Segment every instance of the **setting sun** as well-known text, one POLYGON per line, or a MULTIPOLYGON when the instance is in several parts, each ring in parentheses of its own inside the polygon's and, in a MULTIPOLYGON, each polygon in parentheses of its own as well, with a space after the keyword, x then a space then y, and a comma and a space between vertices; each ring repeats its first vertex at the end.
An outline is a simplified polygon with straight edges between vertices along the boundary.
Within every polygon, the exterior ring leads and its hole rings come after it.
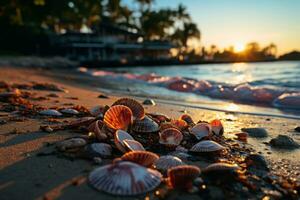
POLYGON ((245 45, 241 43, 238 43, 234 45, 234 51, 237 52, 241 52, 245 49, 245 45))

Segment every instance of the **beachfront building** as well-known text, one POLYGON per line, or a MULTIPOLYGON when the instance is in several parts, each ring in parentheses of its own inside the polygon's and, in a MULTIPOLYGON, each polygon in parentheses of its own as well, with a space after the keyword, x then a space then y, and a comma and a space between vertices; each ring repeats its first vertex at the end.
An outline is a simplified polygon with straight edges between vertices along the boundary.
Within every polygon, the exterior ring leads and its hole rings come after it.
POLYGON ((63 54, 67 57, 73 60, 77 60, 83 62, 112 62, 127 63, 143 61, 144 62, 151 61, 168 60, 171 58, 170 49, 175 47, 170 42, 164 41, 143 41, 143 35, 136 32, 124 29, 111 24, 102 23, 96 28, 89 33, 75 32, 69 32, 62 34, 60 34, 56 40, 63 54))

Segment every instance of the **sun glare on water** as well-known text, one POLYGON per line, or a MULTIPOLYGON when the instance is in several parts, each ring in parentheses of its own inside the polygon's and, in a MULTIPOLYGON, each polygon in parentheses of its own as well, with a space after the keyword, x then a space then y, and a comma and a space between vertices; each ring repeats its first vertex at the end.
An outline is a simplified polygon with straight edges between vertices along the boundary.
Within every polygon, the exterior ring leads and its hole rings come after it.
POLYGON ((241 52, 245 49, 245 45, 241 43, 238 43, 234 45, 234 51, 237 52, 241 52))

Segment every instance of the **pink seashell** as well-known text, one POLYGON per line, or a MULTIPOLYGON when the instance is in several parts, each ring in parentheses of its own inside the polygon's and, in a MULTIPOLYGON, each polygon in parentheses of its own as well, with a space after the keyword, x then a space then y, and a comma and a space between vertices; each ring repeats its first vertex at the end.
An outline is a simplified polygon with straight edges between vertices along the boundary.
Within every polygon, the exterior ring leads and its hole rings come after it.
POLYGON ((174 188, 187 190, 192 188, 193 181, 199 176, 201 172, 199 168, 197 166, 187 165, 183 165, 181 166, 177 166, 172 168, 168 170, 168 177, 170 185, 174 188))
POLYGON ((217 119, 214 120, 210 122, 210 123, 212 131, 215 135, 223 135, 224 131, 224 129, 221 121, 217 119))
POLYGON ((154 165, 155 165, 155 168, 162 172, 167 172, 167 171, 169 168, 181 165, 185 165, 184 164, 181 159, 180 159, 177 157, 169 155, 165 155, 167 156, 162 156, 156 161, 154 165))
POLYGON ((178 146, 181 142, 183 138, 183 136, 181 132, 174 128, 168 128, 170 129, 166 129, 160 133, 159 134, 160 137, 159 142, 161 144, 163 144, 167 146, 178 146))
POLYGON ((88 126, 88 131, 91 132, 95 133, 96 136, 99 141, 103 141, 103 140, 107 139, 107 136, 103 130, 102 132, 103 122, 100 120, 98 120, 92 123, 88 126))
POLYGON ((129 140, 134 140, 134 139, 130 134, 125 131, 121 130, 117 130, 114 135, 114 141, 116 146, 120 151, 124 153, 128 151, 127 150, 124 144, 124 140, 128 139, 129 140))
POLYGON ((199 140, 203 139, 203 138, 211 136, 212 132, 211 131, 211 126, 207 123, 199 123, 197 124, 193 127, 190 129, 191 134, 193 135, 199 140))
POLYGON ((99 167, 90 173, 89 177, 89 181, 92 186, 98 190, 106 192, 110 194, 126 196, 142 194, 153 190, 160 184, 162 179, 162 175, 157 171, 152 169, 148 169, 144 167, 134 163, 126 161, 122 161, 118 160, 113 162, 115 163, 99 167))
POLYGON ((203 153, 216 152, 221 151, 225 149, 226 148, 221 145, 213 141, 209 140, 203 140, 205 141, 201 141, 194 145, 190 150, 192 152, 199 153, 203 153))
POLYGON ((104 122, 108 127, 116 130, 120 129, 123 130, 127 130, 128 126, 132 123, 132 113, 130 109, 130 108, 127 107, 122 105, 116 105, 111 107, 106 111, 106 112, 104 116, 104 122))
POLYGON ((143 119, 145 116, 145 112, 143 106, 137 101, 133 99, 129 98, 122 98, 120 99, 119 99, 115 102, 114 102, 112 106, 118 105, 122 105, 126 106, 131 109, 131 110, 133 114, 134 119, 143 119))
POLYGON ((135 140, 126 139, 122 141, 124 142, 123 143, 126 148, 127 149, 129 150, 127 151, 145 151, 145 150, 142 144, 135 140))
POLYGON ((133 162, 143 166, 146 167, 151 167, 154 163, 155 161, 159 159, 159 156, 157 154, 147 151, 134 151, 124 154, 121 158, 122 160, 127 161, 133 162))
POLYGON ((106 158, 111 156, 112 154, 112 148, 109 144, 103 143, 95 143, 88 145, 86 148, 87 151, 89 155, 87 156, 93 157, 97 157, 106 158))
POLYGON ((159 131, 159 127, 157 123, 149 117, 147 116, 146 116, 141 120, 134 120, 133 124, 131 128, 132 131, 136 133, 152 133, 157 132, 159 131))

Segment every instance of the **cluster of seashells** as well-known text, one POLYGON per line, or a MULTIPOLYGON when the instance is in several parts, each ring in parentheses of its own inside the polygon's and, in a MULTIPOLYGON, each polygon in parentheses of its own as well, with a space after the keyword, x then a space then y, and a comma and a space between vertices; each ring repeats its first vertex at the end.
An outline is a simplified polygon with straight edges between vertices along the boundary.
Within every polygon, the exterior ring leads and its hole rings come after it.
MULTIPOLYGON (((95 136, 97 142, 89 144, 82 138, 74 138, 61 142, 58 146, 59 150, 64 151, 74 148, 83 147, 90 157, 98 157, 105 158, 112 157, 115 150, 123 155, 114 159, 112 163, 94 169, 89 175, 89 184, 98 190, 102 191, 115 195, 136 195, 145 193, 153 190, 164 182, 171 188, 187 190, 192 189, 194 180, 202 173, 198 166, 185 164, 183 160, 187 156, 192 154, 207 155, 215 155, 226 152, 226 147, 216 142, 218 137, 222 137, 224 131, 223 126, 220 120, 214 120, 209 123, 205 122, 195 123, 190 115, 184 114, 178 119, 171 119, 166 115, 154 113, 146 113, 142 105, 136 100, 129 98, 121 98, 112 104, 112 106, 96 106, 89 111, 95 117, 86 117, 78 119, 69 123, 67 127, 73 127, 86 126, 88 131, 95 136), (154 145, 158 146, 167 151, 177 152, 176 155, 165 155, 159 156, 152 147, 154 145)), ((238 170, 238 165, 222 163, 214 163, 201 171, 206 173, 222 170, 238 170)))

